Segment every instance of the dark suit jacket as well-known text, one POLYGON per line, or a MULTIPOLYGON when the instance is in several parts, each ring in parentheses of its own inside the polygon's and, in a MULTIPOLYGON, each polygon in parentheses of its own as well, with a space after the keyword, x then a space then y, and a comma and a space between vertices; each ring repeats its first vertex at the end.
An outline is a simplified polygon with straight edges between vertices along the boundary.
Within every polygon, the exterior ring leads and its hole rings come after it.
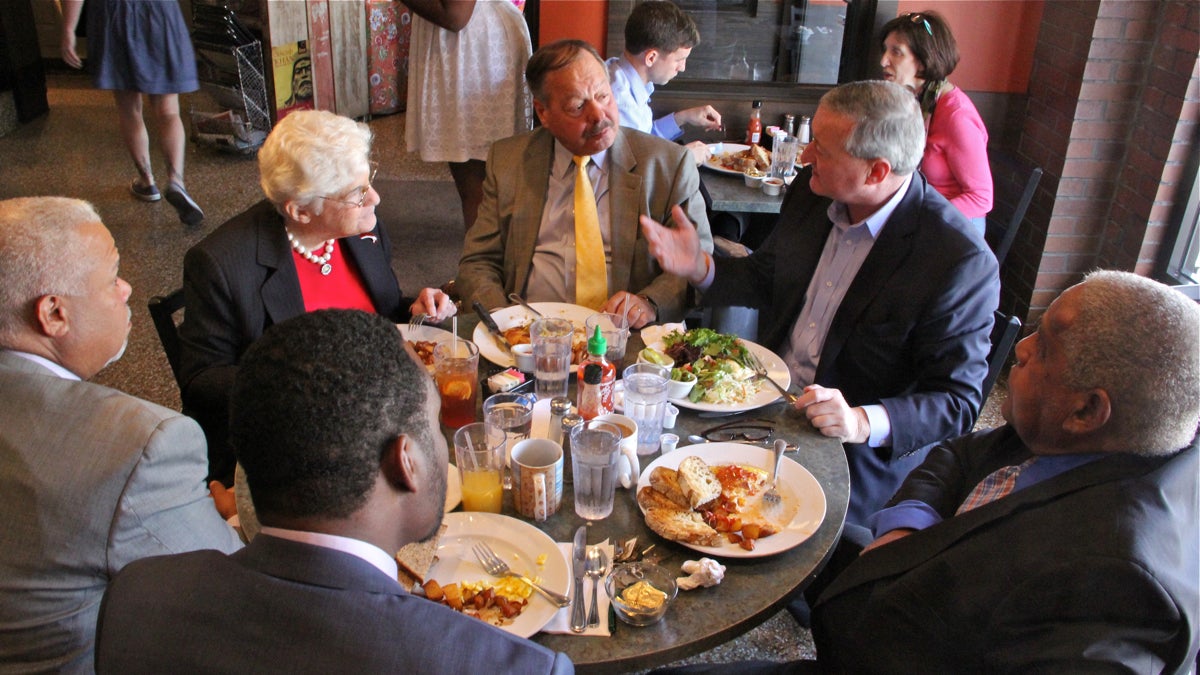
MULTIPOLYGON (((184 412, 199 420, 208 438, 211 478, 232 478, 233 462, 227 439, 228 398, 242 353, 270 326, 306 311, 281 216, 270 202, 262 201, 224 224, 188 251, 184 263, 185 314, 180 330, 182 344, 180 386, 184 412)), ((406 321, 412 300, 403 297, 391 267, 390 241, 385 228, 378 225, 374 231, 378 241, 356 237, 341 239, 345 255, 354 262, 377 312, 395 321, 406 321)))
POLYGON ((1114 672, 1121 667, 1137 673, 1185 672, 1196 659, 1200 614, 1200 538, 1197 527, 1200 465, 1196 444, 1170 457, 1150 458, 1118 453, 1075 468, 957 517, 951 515, 972 488, 990 472, 1032 456, 1010 426, 964 437, 934 448, 923 465, 908 478, 894 499, 920 499, 942 513, 947 520, 867 553, 848 566, 821 595, 813 609, 814 635, 823 667, 853 673, 1114 672))
POLYGON ((229 556, 210 551, 149 559, 127 567, 105 594, 97 636, 97 672, 128 673, 202 672, 221 673, 571 673, 574 669, 568 657, 402 590, 401 585, 368 563, 350 554, 259 534, 242 552, 229 556))
MULTIPOLYGON (((696 226, 705 250, 712 251, 712 241, 703 201, 699 193, 699 176, 691 155, 683 146, 622 127, 608 153, 612 168, 609 181, 612 264, 611 288, 648 296, 658 307, 660 321, 679 320, 685 308, 688 284, 682 278, 663 273, 648 250, 637 219, 644 214, 664 223, 671 222, 670 208, 679 203, 696 226)), ((494 143, 489 154, 483 199, 475 225, 467 232, 456 283, 465 301, 479 300, 488 309, 507 306, 506 293, 525 291, 546 199, 554 150, 554 137, 544 128, 494 143)))
MULTIPOLYGON (((986 374, 993 313, 999 301, 999 277, 995 258, 964 217, 916 173, 908 190, 880 234, 837 310, 821 352, 814 383, 840 390, 851 406, 881 404, 887 409, 892 424, 892 447, 846 446, 852 482, 848 521, 860 525, 890 497, 908 472, 919 463, 928 445, 969 431, 982 407, 981 383, 986 374)), ((786 345, 832 225, 826 214, 831 201, 808 190, 809 169, 803 170, 785 199, 777 226, 762 246, 747 258, 717 258, 715 279, 702 300, 707 305, 740 305, 761 308, 759 334, 764 345, 780 353, 786 345)))

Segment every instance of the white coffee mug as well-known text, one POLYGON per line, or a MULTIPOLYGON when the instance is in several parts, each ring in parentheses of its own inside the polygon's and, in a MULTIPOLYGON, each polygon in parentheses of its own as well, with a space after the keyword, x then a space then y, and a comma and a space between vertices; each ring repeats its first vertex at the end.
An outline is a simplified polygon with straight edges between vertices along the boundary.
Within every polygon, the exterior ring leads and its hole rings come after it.
POLYGON ((628 466, 622 466, 619 475, 619 479, 623 487, 628 488, 636 486, 640 473, 640 464, 637 458, 638 425, 628 416, 616 412, 598 416, 596 420, 607 422, 619 428, 621 432, 621 438, 619 446, 621 452, 628 460, 628 466), (632 473, 625 473, 626 467, 632 473))
POLYGON ((543 521, 560 508, 563 494, 563 449, 559 444, 545 438, 529 438, 515 444, 511 452, 514 506, 521 515, 543 521))

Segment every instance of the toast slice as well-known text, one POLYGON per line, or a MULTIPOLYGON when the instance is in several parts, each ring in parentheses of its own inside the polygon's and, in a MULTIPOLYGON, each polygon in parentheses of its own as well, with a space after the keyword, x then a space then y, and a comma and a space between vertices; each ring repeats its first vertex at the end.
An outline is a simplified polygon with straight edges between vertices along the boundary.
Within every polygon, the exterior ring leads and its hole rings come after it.
POLYGON ((716 546, 720 544, 721 534, 705 523, 700 514, 673 505, 669 507, 655 507, 647 508, 645 515, 646 524, 651 530, 669 540, 695 545, 716 546))
POLYGON ((402 547, 395 555, 398 566, 397 580, 407 591, 411 591, 414 587, 425 583, 427 573, 437 558, 436 553, 440 537, 447 529, 447 525, 443 524, 435 535, 424 541, 410 543, 402 547))
POLYGON ((649 483, 652 488, 680 507, 686 509, 692 508, 689 501, 683 494, 679 486, 677 473, 675 470, 660 466, 655 468, 649 476, 649 483))
POLYGON ((709 466, 701 458, 694 456, 689 456, 680 463, 677 472, 678 485, 683 495, 688 501, 690 508, 698 510, 717 499, 721 493, 721 484, 709 466))

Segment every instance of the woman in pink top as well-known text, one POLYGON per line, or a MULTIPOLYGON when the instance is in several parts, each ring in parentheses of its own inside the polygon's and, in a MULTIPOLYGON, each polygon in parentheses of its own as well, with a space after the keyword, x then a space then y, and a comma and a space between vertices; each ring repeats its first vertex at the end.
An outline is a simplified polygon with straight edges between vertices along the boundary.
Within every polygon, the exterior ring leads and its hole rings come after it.
POLYGON ((912 89, 919 99, 927 128, 927 139, 921 170, 930 184, 953 204, 984 233, 984 218, 993 206, 993 186, 987 154, 987 131, 976 109, 966 94, 946 80, 958 63, 959 57, 955 40, 944 19, 934 11, 902 15, 888 22, 881 31, 883 52, 880 63, 884 78, 912 89))

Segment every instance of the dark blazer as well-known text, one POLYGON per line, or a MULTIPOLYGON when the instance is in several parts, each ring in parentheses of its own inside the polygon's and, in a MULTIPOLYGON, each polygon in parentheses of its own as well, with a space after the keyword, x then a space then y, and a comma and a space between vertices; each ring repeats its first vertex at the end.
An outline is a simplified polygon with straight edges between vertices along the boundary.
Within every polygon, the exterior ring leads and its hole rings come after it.
POLYGON ((1094 672, 1183 673, 1195 662, 1200 624, 1200 536, 1197 529, 1200 463, 1196 443, 1172 456, 1152 458, 1116 453, 1076 468, 958 516, 951 515, 972 488, 990 472, 1032 456, 1009 426, 939 444, 896 495, 895 500, 920 499, 941 512, 947 520, 862 555, 837 576, 813 606, 813 630, 821 664, 831 670, 858 673, 1094 672))
MULTIPOLYGON (((712 251, 711 233, 699 187, 699 176, 691 154, 680 145, 627 128, 621 128, 608 152, 612 169, 609 175, 610 241, 612 256, 612 288, 644 295, 656 303, 659 321, 679 320, 686 308, 687 281, 661 271, 641 232, 638 217, 644 214, 664 223, 671 222, 670 208, 679 203, 696 226, 704 249, 712 251)), ((508 306, 507 292, 525 292, 547 196, 555 139, 545 127, 493 143, 489 154, 483 199, 477 220, 466 235, 456 283, 465 301, 479 300, 488 309, 508 306)))
POLYGON ((231 556, 212 551, 148 559, 129 567, 111 583, 101 607, 97 636, 97 672, 128 673, 202 672, 217 673, 277 672, 282 673, 572 673, 570 658, 404 591, 400 584, 363 560, 346 553, 260 534, 242 551, 231 556))
MULTIPOLYGON (((185 314, 179 330, 182 344, 180 386, 184 412, 196 418, 204 429, 209 445, 211 478, 232 478, 233 462, 227 439, 228 400, 242 353, 270 326, 305 312, 304 305, 290 247, 283 226, 283 220, 270 202, 264 200, 228 221, 188 251, 184 261, 185 314)), ((392 269, 390 243, 385 227, 377 225, 372 238, 349 237, 341 240, 346 256, 354 262, 378 313, 398 322, 407 320, 412 299, 403 297, 392 269)))
MULTIPOLYGON (((841 390, 850 406, 881 404, 887 409, 892 424, 892 447, 846 446, 852 485, 847 521, 860 525, 889 499, 906 474, 920 462, 928 445, 970 431, 982 405, 981 383, 986 374, 993 312, 999 301, 998 267, 993 255, 963 216, 917 174, 866 258, 833 319, 815 375, 816 384, 841 390)), ((761 307, 759 334, 764 345, 779 353, 784 350, 832 226, 826 212, 832 200, 813 194, 807 185, 812 169, 804 169, 795 180, 786 197, 776 227, 763 245, 747 258, 717 258, 714 282, 704 295, 703 304, 761 307)))

